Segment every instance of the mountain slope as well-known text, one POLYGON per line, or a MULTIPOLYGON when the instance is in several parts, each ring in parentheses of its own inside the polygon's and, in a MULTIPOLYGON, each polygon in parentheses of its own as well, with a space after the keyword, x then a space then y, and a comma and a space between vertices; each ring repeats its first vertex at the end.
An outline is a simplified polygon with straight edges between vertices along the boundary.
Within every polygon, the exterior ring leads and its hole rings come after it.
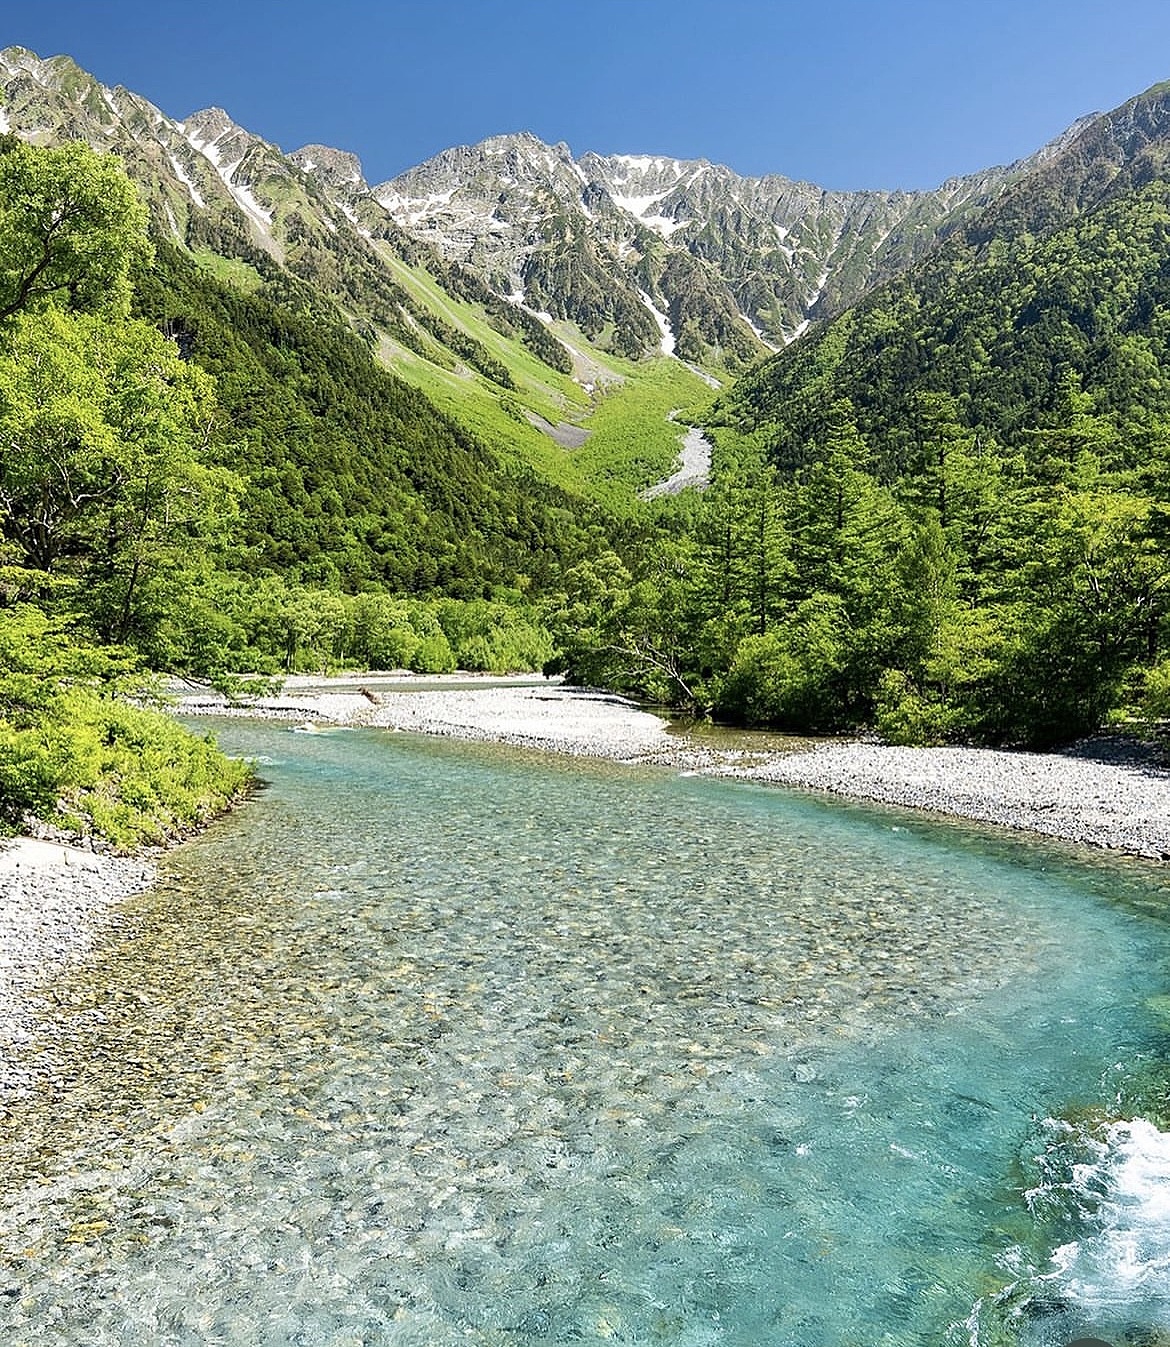
POLYGON ((845 396, 854 404, 859 428, 876 446, 887 472, 896 472, 914 436, 914 406, 921 393, 947 394, 962 425, 1012 441, 1027 429, 1057 424, 1067 413, 1070 386, 1082 391, 1100 413, 1131 424, 1170 413, 1170 331, 1166 318, 1170 296, 1165 261, 1170 240, 1170 85, 1160 85, 1082 128, 1057 154, 956 230, 916 267, 754 371, 722 399, 720 416, 743 431, 766 430, 778 461, 795 467, 810 444, 823 436, 831 401, 845 396))
MULTIPOLYGON (((580 156, 522 133, 454 149, 371 190, 354 155, 315 144, 287 156, 213 107, 178 122, 127 90, 105 88, 63 56, 44 61, 17 47, 0 54, 4 125, 42 143, 76 136, 120 154, 153 210, 156 232, 188 251, 213 275, 247 294, 270 282, 272 266, 310 287, 361 334, 384 363, 476 429, 503 464, 519 464, 574 492, 624 479, 632 499, 650 469, 631 467, 647 427, 636 411, 640 380, 661 383, 646 355, 671 355, 694 365, 736 371, 821 318, 862 301, 844 327, 834 327, 833 350, 866 318, 899 329, 903 348, 913 327, 864 297, 877 284, 890 296, 938 290, 939 325, 965 296, 948 282, 1024 232, 1029 238, 1119 176, 1150 175, 1158 110, 1137 100, 1125 116, 1086 120, 1026 161, 946 183, 934 193, 837 193, 777 176, 748 180, 719 165, 653 156, 580 156), (586 435, 606 393, 626 382, 630 433, 585 473, 584 458, 560 446, 586 435)), ((816 367, 810 388, 824 391, 826 346, 811 336, 746 380, 727 415, 745 424, 781 395, 795 401, 782 415, 789 434, 804 434, 817 397, 796 395, 785 371, 816 367)), ((862 360, 856 380, 859 406, 874 401, 885 377, 903 379, 923 362, 914 343, 887 356, 876 371, 862 360)), ((659 446, 643 464, 674 452, 676 432, 662 419, 651 432, 659 446)), ((947 390, 963 385, 961 352, 947 390)), ((1006 271, 995 283, 1012 294, 1006 271)))
MULTIPOLYGON (((606 387, 660 380, 646 360, 631 365, 593 348, 584 332, 530 311, 490 288, 476 271, 444 259, 425 243, 406 234, 369 192, 355 156, 315 144, 289 155, 236 125, 222 109, 208 109, 178 122, 127 90, 105 88, 64 56, 43 60, 21 48, 0 52, 1 125, 31 141, 45 144, 79 138, 120 156, 151 208, 156 236, 189 251, 211 275, 245 293, 255 293, 277 268, 307 285, 358 330, 382 362, 440 403, 447 413, 474 426, 504 465, 536 470, 545 480, 589 496, 595 490, 593 478, 559 442, 557 427, 566 422, 580 438, 606 387)), ((628 500, 651 481, 629 466, 631 451, 618 438, 608 459, 595 458, 601 492, 608 495, 616 478, 628 477, 628 500)), ((663 418, 652 433, 667 472, 677 446, 678 431, 663 418)), ((660 355, 660 331, 648 310, 640 308, 647 349, 660 355)), ((698 401, 703 385, 697 377, 682 402, 698 401)))
POLYGON ((287 156, 213 107, 177 122, 126 89, 106 89, 63 56, 44 61, 17 47, 0 54, 5 120, 20 136, 43 141, 70 135, 119 153, 150 199, 161 229, 188 246, 221 257, 259 249, 330 295, 355 318, 385 331, 397 345, 451 369, 462 364, 508 391, 511 351, 487 348, 458 320, 444 320, 386 273, 396 265, 425 266, 452 297, 479 306, 493 330, 564 373, 572 361, 549 328, 553 319, 573 325, 558 334, 632 358, 659 351, 708 367, 740 369, 905 269, 972 213, 1059 153, 1067 136, 1015 165, 949 181, 933 192, 836 192, 781 177, 745 178, 722 166, 657 156, 573 154, 524 132, 453 149, 371 190, 354 155, 315 144, 287 156))

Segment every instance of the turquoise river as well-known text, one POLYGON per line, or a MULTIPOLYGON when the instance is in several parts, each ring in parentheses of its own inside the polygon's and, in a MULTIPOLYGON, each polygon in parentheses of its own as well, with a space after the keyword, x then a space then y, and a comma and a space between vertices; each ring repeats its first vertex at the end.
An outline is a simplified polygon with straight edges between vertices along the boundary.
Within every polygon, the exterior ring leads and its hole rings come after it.
POLYGON ((1085 1336, 1138 1347, 1170 1341, 1170 1073, 1170 875, 1167 868, 747 783, 366 730, 297 734, 281 723, 218 722, 220 743, 259 762, 266 786, 250 804, 164 859, 162 885, 128 904, 88 961, 43 989, 37 1090, 12 1104, 0 1132, 0 1340, 9 1347, 211 1344, 340 1347, 617 1343, 704 1347, 1056 1347, 1085 1336))

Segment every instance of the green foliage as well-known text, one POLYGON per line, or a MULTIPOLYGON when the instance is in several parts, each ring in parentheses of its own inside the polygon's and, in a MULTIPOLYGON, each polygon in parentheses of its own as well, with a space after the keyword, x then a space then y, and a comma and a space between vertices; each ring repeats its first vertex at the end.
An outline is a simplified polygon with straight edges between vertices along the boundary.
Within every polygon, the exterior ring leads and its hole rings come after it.
POLYGON ((520 603, 482 600, 461 601, 446 599, 436 602, 437 620, 450 645, 456 667, 463 670, 501 674, 539 670, 553 657, 553 645, 550 636, 535 611, 520 603))
POLYGON ((234 515, 240 484, 231 474, 204 462, 205 444, 213 413, 210 380, 178 358, 173 345, 146 324, 52 310, 14 318, 0 336, 0 529, 27 567, 69 575, 78 580, 90 624, 103 638, 118 643, 133 640, 145 649, 166 612, 202 574, 200 563, 219 544, 234 515))
POLYGON ((890 478, 915 470, 914 458, 922 456, 923 406, 940 397, 970 453, 989 437, 1021 443, 1028 432, 1056 430, 1069 424, 1069 379, 1113 425, 1137 425, 1170 412, 1170 383, 1162 376, 1170 353, 1163 260, 1170 235, 1170 181, 1160 174, 1138 184, 1127 174, 1116 174, 1107 191, 1090 193, 1082 213, 1071 214, 1030 201, 1027 210, 1046 219, 1044 233, 1012 230, 1013 195, 933 251, 916 270, 877 291, 851 311, 758 367, 721 398, 720 417, 742 428, 770 427, 775 461, 787 470, 799 465, 824 420, 827 402, 842 395, 852 400, 860 430, 875 448, 878 471, 890 478))
POLYGON ((165 634, 169 641, 166 668, 234 689, 233 674, 329 673, 342 669, 409 670, 434 674, 459 670, 501 673, 540 670, 553 655, 552 641, 537 609, 515 592, 505 591, 490 599, 416 598, 369 591, 354 595, 286 583, 276 576, 253 577, 213 574, 201 602, 175 612, 165 634))
POLYGON ((140 691, 139 659, 126 643, 147 651, 163 622, 204 573, 233 514, 237 480, 203 460, 214 405, 209 378, 185 364, 160 332, 127 318, 129 269, 150 256, 136 193, 118 167, 78 145, 46 151, 4 142, 0 152, 0 824, 16 828, 31 814, 127 848, 172 837, 207 818, 245 788, 250 773, 160 714, 127 704, 126 695, 140 691))
POLYGON ((1170 184, 1153 158, 1119 170, 1104 146, 1086 144, 1075 164, 1041 172, 948 238, 916 269, 749 373, 716 401, 717 478, 692 520, 699 552, 691 605, 693 637, 680 648, 684 673, 718 714, 801 729, 870 725, 897 742, 963 741, 1045 747, 1073 739, 1132 706, 1148 718, 1164 711, 1163 672, 1170 626, 1170 438, 1170 330, 1164 260, 1170 235, 1170 184))
POLYGON ((911 745, 939 745, 948 742, 954 735, 957 723, 957 711, 938 696, 915 686, 905 672, 895 669, 883 670, 873 713, 875 727, 885 741, 892 744, 911 745))
POLYGON ((149 258, 145 209, 117 161, 97 154, 79 141, 48 149, 36 148, 12 137, 0 138, 0 324, 19 312, 40 309, 47 303, 59 303, 74 311, 124 312, 129 300, 130 269, 149 258))
POLYGON ((760 635, 749 635, 740 642, 726 674, 718 680, 714 706, 720 713, 746 725, 773 725, 789 729, 832 728, 846 720, 850 709, 840 687, 849 662, 848 623, 841 597, 816 592, 797 606, 782 625, 760 635))
POLYGON ((589 438, 581 448, 572 452, 577 478, 612 511, 628 514, 635 508, 635 493, 670 475, 676 466, 685 425, 670 419, 670 413, 701 398, 706 385, 680 362, 656 357, 631 365, 614 362, 623 375, 621 382, 605 386, 587 423, 589 438))
POLYGON ((1143 682, 1141 702, 1141 709, 1144 716, 1151 721, 1170 722, 1170 657, 1165 657, 1146 671, 1143 682))
POLYGON ((872 725, 892 741, 997 743, 1043 748, 1089 733, 1145 686, 1146 708, 1160 706, 1158 672, 1143 681, 1142 669, 1160 667, 1170 625, 1170 552, 1163 451, 1153 452, 1141 468, 1106 471, 1088 443, 1123 464, 1116 427, 1083 411, 1067 431, 1043 433, 1044 453, 1009 457, 958 432, 944 405, 925 407, 920 451, 905 475, 886 488, 867 467, 877 457, 852 420, 849 404, 837 403, 802 468, 790 477, 760 462, 745 439, 722 460, 713 485, 684 517, 678 510, 659 519, 660 537, 640 549, 636 571, 586 595, 566 594, 561 666, 581 681, 617 680, 627 690, 701 706, 737 722, 815 731, 872 725), (669 578, 664 558, 686 554, 682 579, 669 578), (670 536, 685 520, 689 542, 670 536), (1149 483, 1160 496, 1133 489, 1149 483))
POLYGON ((247 787, 251 775, 246 765, 226 759, 210 741, 192 736, 163 714, 128 704, 124 697, 143 682, 130 651, 88 645, 33 605, 0 608, 0 824, 16 828, 29 813, 81 833, 101 836, 123 849, 172 838, 211 817, 247 787))
POLYGON ((209 820, 246 791, 252 776, 247 764, 223 757, 211 737, 193 736, 165 714, 104 697, 91 689, 72 689, 64 701, 64 724, 68 726, 67 765, 56 786, 59 797, 55 819, 73 830, 104 837, 123 850, 174 839, 209 820))
MULTIPOLYGON (((86 151, 45 152, 2 141, 0 163, 0 616, 34 654, 5 664, 2 788, 9 812, 71 798, 75 816, 122 839, 171 808, 149 782, 102 791, 134 777, 121 752, 141 758, 153 783, 171 772, 150 746, 166 737, 116 710, 116 656, 90 644, 128 645, 151 665, 205 677, 373 667, 504 672, 537 667, 751 723, 828 731, 870 725, 897 742, 1061 743, 1126 710, 1165 717, 1170 596, 1170 301, 1164 262, 1170 238, 1170 188, 1156 155, 1122 168, 1091 146, 1065 178, 1043 171, 952 232, 918 268, 746 375, 717 400, 715 476, 710 490, 642 506, 635 493, 671 471, 682 429, 667 414, 705 401, 705 387, 678 361, 643 358, 659 336, 638 289, 615 284, 605 254, 571 213, 551 214, 523 278, 532 304, 553 309, 608 352, 573 356, 546 325, 384 226, 376 238, 340 226, 328 239, 291 189, 277 200, 284 261, 258 249, 230 208, 184 214, 190 253, 160 240, 151 264, 139 211, 115 167, 86 151), (566 451, 533 426, 565 419, 590 432, 585 445, 566 451), (575 360, 593 362, 589 388, 563 377, 575 360), (378 365, 376 356, 409 374, 415 388, 378 365), (131 273, 139 322, 125 313, 131 273)), ((717 256, 731 223, 716 219, 697 239, 699 258, 667 258, 649 235, 639 241, 635 283, 669 308, 680 356, 737 367, 757 350, 735 311, 711 288, 702 255, 717 256)))

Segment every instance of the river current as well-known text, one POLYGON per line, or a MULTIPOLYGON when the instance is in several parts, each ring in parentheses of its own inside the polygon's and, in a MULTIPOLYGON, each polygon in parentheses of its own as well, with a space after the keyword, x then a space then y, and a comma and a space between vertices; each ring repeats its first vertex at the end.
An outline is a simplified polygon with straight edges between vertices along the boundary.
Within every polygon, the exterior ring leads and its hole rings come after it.
POLYGON ((249 805, 165 859, 161 887, 133 901, 88 963, 44 989, 40 1088, 13 1103, 0 1135, 0 1331, 6 1344, 493 1345, 611 1342, 699 1347, 842 1347, 854 1344, 1056 1347, 1082 1336, 1135 1345, 1170 1341, 1170 1143, 1166 1080, 1170 1033, 1170 882, 1163 868, 745 783, 367 730, 296 734, 283 724, 219 722, 222 746, 256 759, 267 786, 249 805))

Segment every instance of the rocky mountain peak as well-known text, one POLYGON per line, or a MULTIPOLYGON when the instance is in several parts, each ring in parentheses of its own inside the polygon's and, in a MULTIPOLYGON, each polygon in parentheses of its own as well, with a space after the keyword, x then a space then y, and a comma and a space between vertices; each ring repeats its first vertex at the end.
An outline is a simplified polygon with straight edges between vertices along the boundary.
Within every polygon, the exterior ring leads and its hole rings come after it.
POLYGON ((499 193, 499 189, 568 186, 572 195, 586 183, 566 144, 548 145, 530 132, 523 131, 490 137, 473 145, 453 147, 373 189, 378 198, 400 199, 405 202, 428 200, 452 186, 467 194, 499 193))
POLYGON ((246 213, 261 223, 267 212, 250 197, 241 199, 239 192, 272 164, 278 164, 283 157, 278 149, 241 127, 222 108, 210 107, 190 115, 177 127, 191 148, 208 160, 246 213))
POLYGON ((329 189, 365 193, 368 189, 359 158, 353 153, 318 144, 310 144, 300 148, 287 157, 305 172, 313 176, 329 189))
POLYGON ((135 94, 107 89, 63 55, 44 60, 22 47, 0 51, 0 128, 42 141, 77 138, 119 153, 138 180, 157 186, 155 209, 174 237, 184 240, 202 213, 238 208, 255 243, 281 259, 289 228, 299 249, 307 236, 330 237, 343 216, 360 232, 380 240, 404 230, 403 247, 427 246, 478 274, 478 280, 533 312, 574 322, 591 339, 612 340, 623 354, 638 354, 670 339, 684 358, 715 363, 753 359, 764 344, 783 344, 906 269, 957 228, 994 230, 1045 225, 1011 184, 1043 175, 1059 179, 1060 199, 1075 203, 1106 191, 1120 165, 1129 173, 1151 170, 1169 157, 1170 93, 1166 87, 1149 91, 1110 115, 1081 120, 1025 161, 950 180, 934 192, 836 192, 778 175, 747 178, 722 165, 658 154, 574 154, 566 143, 547 144, 530 131, 518 131, 451 148, 371 190, 353 153, 314 143, 289 155, 239 126, 223 108, 208 107, 178 123, 135 94))
POLYGON ((249 140, 254 139, 251 135, 238 126, 224 109, 212 106, 188 115, 181 125, 188 138, 193 140, 197 139, 206 143, 217 143, 231 136, 240 135, 247 136, 249 140))
POLYGON ((44 59, 27 49, 16 45, 0 50, 0 69, 9 77, 25 75, 44 88, 58 88, 67 76, 85 74, 69 56, 59 55, 44 59))

